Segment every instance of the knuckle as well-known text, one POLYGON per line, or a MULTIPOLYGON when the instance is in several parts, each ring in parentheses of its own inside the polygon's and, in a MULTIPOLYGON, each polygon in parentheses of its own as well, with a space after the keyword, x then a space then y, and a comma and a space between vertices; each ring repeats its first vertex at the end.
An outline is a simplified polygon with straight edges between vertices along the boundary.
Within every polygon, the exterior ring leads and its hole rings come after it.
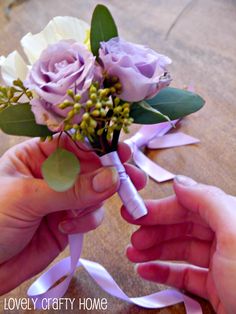
POLYGON ((69 191, 68 195, 71 199, 71 195, 74 203, 78 204, 78 208, 84 208, 90 206, 91 202, 91 198, 89 194, 89 190, 90 191, 87 178, 85 176, 81 176, 76 182, 72 188, 71 194, 69 191))

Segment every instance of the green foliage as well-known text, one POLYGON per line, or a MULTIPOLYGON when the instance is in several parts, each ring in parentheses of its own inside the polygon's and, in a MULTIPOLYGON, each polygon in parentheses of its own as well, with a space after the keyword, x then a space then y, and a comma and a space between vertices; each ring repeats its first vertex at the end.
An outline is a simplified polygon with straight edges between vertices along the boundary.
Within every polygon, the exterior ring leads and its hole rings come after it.
POLYGON ((110 12, 106 6, 100 4, 96 6, 92 16, 91 26, 90 37, 91 49, 94 56, 98 57, 98 51, 100 47, 100 42, 105 41, 105 42, 114 37, 118 37, 118 31, 116 25, 112 16, 110 12))
POLYGON ((2 131, 8 134, 13 135, 25 136, 34 137, 45 137, 50 136, 53 134, 46 126, 37 124, 34 115, 31 110, 31 105, 28 103, 23 103, 25 104, 11 105, 0 112, 0 127, 2 131))
POLYGON ((0 112, 9 106, 17 104, 26 102, 26 100, 31 100, 32 98, 32 93, 24 86, 22 81, 20 79, 16 79, 18 80, 13 81, 13 86, 0 86, 0 112), (24 100, 21 99, 25 98, 24 99, 24 100))
POLYGON ((202 108, 205 102, 203 98, 196 94, 192 92, 175 88, 167 87, 159 92, 155 97, 149 100, 144 101, 132 104, 131 108, 130 117, 134 118, 134 123, 143 124, 154 124, 166 121, 166 116, 171 120, 178 119, 195 112, 202 108), (154 110, 155 110, 162 114, 158 114, 151 110, 149 106, 154 110))
POLYGON ((55 152, 48 157, 42 166, 42 170, 43 176, 48 185, 54 190, 60 192, 65 191, 69 189, 73 186, 80 171, 80 165, 79 161, 74 154, 66 150, 61 148, 57 148, 55 152))

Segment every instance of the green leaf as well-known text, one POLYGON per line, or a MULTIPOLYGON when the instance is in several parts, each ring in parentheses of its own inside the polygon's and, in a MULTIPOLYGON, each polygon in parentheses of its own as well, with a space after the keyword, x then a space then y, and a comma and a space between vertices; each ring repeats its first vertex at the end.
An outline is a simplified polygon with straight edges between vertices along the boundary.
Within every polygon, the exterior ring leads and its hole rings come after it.
POLYGON ((139 106, 147 112, 147 111, 151 114, 152 114, 153 117, 156 117, 156 119, 160 119, 162 120, 164 119, 166 121, 170 121, 169 117, 165 115, 164 115, 158 110, 157 110, 145 101, 142 101, 137 103, 136 102, 135 106, 137 105, 139 106))
POLYGON ((105 41, 105 42, 114 37, 118 37, 118 31, 116 25, 112 16, 110 12, 106 6, 100 4, 96 6, 92 16, 91 26, 90 37, 91 49, 94 56, 98 57, 98 51, 100 47, 100 42, 105 41))
POLYGON ((48 185, 54 190, 60 192, 66 191, 74 185, 76 178, 80 171, 80 165, 79 161, 74 154, 64 149, 57 148, 55 152, 48 157, 42 166, 42 170, 43 176, 48 185))
POLYGON ((167 116, 170 120, 174 120, 185 116, 197 111, 202 108, 205 102, 203 98, 196 94, 192 92, 171 87, 167 87, 159 92, 154 98, 144 101, 148 104, 154 109, 162 113, 163 117, 155 115, 154 113, 146 109, 138 103, 133 103, 131 107, 130 117, 134 118, 134 123, 143 124, 153 124, 167 121, 163 116, 167 116))
POLYGON ((0 127, 2 131, 8 134, 13 135, 25 136, 34 137, 44 137, 49 136, 53 134, 47 127, 43 125, 39 125, 36 123, 34 115, 31 110, 31 105, 27 103, 24 104, 14 105, 8 107, 0 112, 0 127))

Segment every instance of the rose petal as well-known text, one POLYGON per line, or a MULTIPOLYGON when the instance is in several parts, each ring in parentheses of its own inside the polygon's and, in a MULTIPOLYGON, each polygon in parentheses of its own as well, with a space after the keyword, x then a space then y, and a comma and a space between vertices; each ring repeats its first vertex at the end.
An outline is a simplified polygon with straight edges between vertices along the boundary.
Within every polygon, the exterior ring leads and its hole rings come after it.
POLYGON ((44 101, 36 98, 30 101, 32 106, 31 109, 34 114, 37 124, 46 125, 47 125, 50 130, 56 132, 61 131, 63 127, 63 119, 59 116, 52 112, 44 108, 45 104, 44 101))
POLYGON ((84 44, 87 39, 87 35, 89 30, 89 25, 82 20, 72 17, 63 17, 59 16, 52 19, 44 29, 40 33, 33 35, 29 33, 22 38, 21 44, 31 64, 32 64, 38 60, 43 50, 47 48, 49 44, 53 44, 61 40, 66 39, 72 39, 84 44))
POLYGON ((148 47, 131 43, 124 40, 118 37, 115 37, 106 42, 102 42, 99 51, 99 59, 105 71, 111 76, 116 76, 119 78, 122 88, 119 97, 123 100, 131 102, 147 99, 156 95, 161 89, 169 84, 171 79, 166 77, 166 66, 171 63, 171 60, 167 57, 156 52, 148 47))
POLYGON ((23 81, 25 79, 27 75, 28 69, 26 64, 20 55, 17 51, 13 51, 13 52, 9 54, 6 58, 2 56, 0 60, 1 73, 2 77, 6 84, 10 86, 14 80, 15 80, 19 78, 23 81))

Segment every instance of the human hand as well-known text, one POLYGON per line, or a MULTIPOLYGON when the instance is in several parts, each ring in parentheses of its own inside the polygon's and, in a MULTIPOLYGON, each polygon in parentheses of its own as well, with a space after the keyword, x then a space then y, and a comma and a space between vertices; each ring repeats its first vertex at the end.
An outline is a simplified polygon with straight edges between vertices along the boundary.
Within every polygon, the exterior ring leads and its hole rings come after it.
MULTIPOLYGON (((68 137, 63 135, 60 139, 60 146, 76 154, 80 161, 81 171, 75 186, 66 192, 56 192, 49 188, 42 178, 41 167, 44 160, 56 149, 59 139, 55 136, 51 142, 41 142, 37 139, 29 140, 10 149, 0 158, 0 228, 1 232, 0 243, 0 281, 5 283, 0 287, 0 294, 5 293, 44 269, 67 245, 67 235, 71 233, 84 233, 97 227, 103 219, 103 209, 101 208, 103 201, 116 192, 119 183, 119 179, 116 170, 110 167, 102 169, 100 161, 95 153, 80 151, 68 137)), ((138 188, 144 185, 145 178, 138 169, 130 165, 125 165, 127 172, 138 188)), ((130 148, 124 144, 120 144, 118 152, 123 163, 130 158, 130 148)))
POLYGON ((122 215, 128 222, 142 226, 132 235, 131 241, 132 245, 127 250, 127 256, 133 262, 142 264, 137 264, 137 271, 140 276, 145 279, 183 289, 207 299, 211 302, 217 314, 235 313, 236 305, 235 291, 236 285, 236 197, 228 195, 218 188, 197 183, 190 178, 179 176, 174 181, 174 190, 176 195, 164 199, 147 201, 148 215, 135 221, 131 217, 126 210, 122 207, 122 215), (180 262, 171 263, 171 260, 180 262))

